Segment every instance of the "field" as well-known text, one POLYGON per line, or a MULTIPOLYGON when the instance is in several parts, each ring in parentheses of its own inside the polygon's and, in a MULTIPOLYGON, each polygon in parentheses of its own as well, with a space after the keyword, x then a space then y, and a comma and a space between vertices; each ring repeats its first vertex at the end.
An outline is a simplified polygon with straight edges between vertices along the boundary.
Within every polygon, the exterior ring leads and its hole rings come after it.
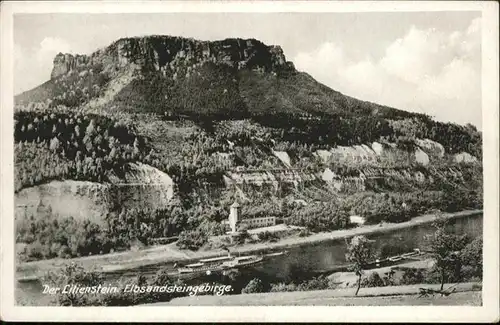
MULTIPOLYGON (((396 266, 390 266, 379 268, 371 269, 366 271, 366 275, 370 274, 374 272, 378 273, 383 278, 384 274, 392 270, 395 270, 399 268, 411 268, 426 269, 430 269, 434 263, 433 258, 422 258, 424 259, 410 261, 410 262, 399 264, 396 266)), ((357 282, 357 275, 353 272, 335 272, 328 277, 335 282, 346 287, 355 287, 357 282)))
MULTIPOLYGON (((438 295, 426 297, 418 297, 418 287, 439 289, 439 285, 423 284, 419 285, 384 287, 362 288, 356 298, 354 295, 355 289, 344 289, 290 292, 246 294, 227 296, 200 296, 176 298, 169 302, 152 304, 156 306, 164 305, 187 306, 185 305, 206 306, 254 306, 261 305, 268 306, 291 305, 340 306, 384 306, 407 305, 457 305, 482 306, 481 285, 476 283, 461 283, 456 286, 456 292, 447 297, 438 295)), ((446 284, 445 289, 452 286, 454 284, 446 284)))

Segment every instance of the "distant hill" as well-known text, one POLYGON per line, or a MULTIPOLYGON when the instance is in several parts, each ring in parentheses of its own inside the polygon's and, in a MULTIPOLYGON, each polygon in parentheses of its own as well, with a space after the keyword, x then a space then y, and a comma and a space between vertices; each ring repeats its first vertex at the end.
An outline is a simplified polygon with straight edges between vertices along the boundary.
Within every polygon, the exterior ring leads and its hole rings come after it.
POLYGON ((346 96, 319 83, 306 73, 297 71, 292 62, 288 62, 280 46, 268 46, 255 39, 228 39, 212 42, 169 36, 151 36, 120 39, 108 46, 89 55, 58 54, 55 58, 50 81, 15 97, 16 104, 23 105, 36 102, 50 102, 55 105, 61 104, 70 107, 86 105, 136 112, 164 112, 210 114, 239 117, 254 114, 279 112, 284 113, 331 113, 335 112, 352 113, 368 116, 372 115, 390 118, 401 118, 421 115, 363 101, 346 96))

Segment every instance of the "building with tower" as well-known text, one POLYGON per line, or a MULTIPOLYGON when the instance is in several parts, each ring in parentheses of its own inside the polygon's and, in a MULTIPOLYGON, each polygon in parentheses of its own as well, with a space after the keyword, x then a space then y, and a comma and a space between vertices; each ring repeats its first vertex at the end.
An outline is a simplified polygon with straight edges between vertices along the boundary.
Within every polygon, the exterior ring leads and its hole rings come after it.
POLYGON ((238 226, 245 224, 247 229, 261 228, 263 227, 274 226, 276 223, 276 217, 272 216, 265 217, 249 218, 242 218, 241 213, 241 206, 236 200, 230 207, 229 217, 225 224, 229 225, 230 231, 233 234, 238 232, 238 226))

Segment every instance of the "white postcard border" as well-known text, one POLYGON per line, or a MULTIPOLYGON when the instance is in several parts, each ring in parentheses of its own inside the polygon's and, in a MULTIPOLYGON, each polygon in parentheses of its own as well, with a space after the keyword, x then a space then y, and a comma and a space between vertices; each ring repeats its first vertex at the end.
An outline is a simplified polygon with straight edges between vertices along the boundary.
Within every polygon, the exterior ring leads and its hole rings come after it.
POLYGON ((396 321, 437 322, 441 321, 460 322, 482 322, 499 321, 499 241, 498 184, 499 80, 498 47, 499 31, 497 2, 451 1, 442 2, 426 1, 357 1, 328 2, 324 1, 246 1, 242 2, 198 1, 178 2, 139 1, 116 2, 103 1, 73 2, 59 1, 15 2, 1 2, 1 76, 0 143, 1 153, 0 158, 1 256, 0 317, 5 320, 41 321, 46 320, 68 321, 72 320, 87 321, 107 320, 120 321, 285 321, 293 322, 308 321, 355 321, 359 322, 396 321), (451 307, 433 306, 372 307, 308 307, 304 306, 282 307, 141 307, 30 307, 16 306, 14 298, 14 254, 13 149, 13 13, 137 13, 160 12, 358 12, 381 11, 387 12, 400 11, 482 11, 482 69, 484 192, 484 257, 483 307, 455 306, 451 307))

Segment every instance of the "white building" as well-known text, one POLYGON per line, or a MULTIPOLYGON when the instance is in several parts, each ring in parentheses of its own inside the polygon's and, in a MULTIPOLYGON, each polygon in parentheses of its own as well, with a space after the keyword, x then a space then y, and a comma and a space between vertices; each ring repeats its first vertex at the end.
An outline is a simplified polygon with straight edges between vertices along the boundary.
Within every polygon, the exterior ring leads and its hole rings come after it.
POLYGON ((248 227, 249 229, 266 227, 273 226, 276 224, 276 217, 272 216, 268 216, 270 217, 265 217, 251 218, 243 220, 242 223, 245 223, 248 227))
POLYGON ((239 213, 240 205, 235 201, 231 206, 228 220, 224 223, 229 225, 230 231, 232 233, 237 233, 237 227, 239 224, 243 224, 247 225, 247 228, 250 229, 265 227, 272 226, 276 225, 276 217, 272 216, 265 217, 249 218, 239 220, 239 213))
POLYGON ((229 223, 231 230, 232 233, 235 233, 237 231, 236 228, 238 221, 238 210, 240 207, 240 206, 236 201, 231 205, 230 210, 229 219, 229 223))
POLYGON ((351 215, 353 216, 350 216, 350 223, 356 224, 359 225, 363 225, 365 222, 365 218, 360 216, 355 215, 351 215))

